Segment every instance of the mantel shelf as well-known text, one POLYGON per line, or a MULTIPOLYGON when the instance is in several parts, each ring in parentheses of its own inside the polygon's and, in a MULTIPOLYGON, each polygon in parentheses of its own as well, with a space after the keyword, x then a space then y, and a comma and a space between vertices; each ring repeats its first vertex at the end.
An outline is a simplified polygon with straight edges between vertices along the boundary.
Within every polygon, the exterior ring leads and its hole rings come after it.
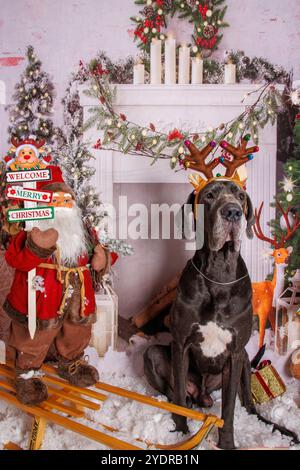
MULTIPOLYGON (((115 106, 139 106, 156 105, 179 106, 199 106, 203 105, 218 106, 222 105, 243 106, 253 104, 257 98, 257 92, 263 84, 241 84, 227 85, 223 84, 181 85, 136 85, 121 84, 115 85, 117 92, 115 106), (252 93, 248 96, 241 102, 247 93, 252 93)), ((81 104, 84 106, 93 106, 97 105, 94 98, 84 94, 85 86, 82 86, 80 93, 81 97, 81 104)), ((277 90, 283 90, 283 85, 276 85, 277 90)))

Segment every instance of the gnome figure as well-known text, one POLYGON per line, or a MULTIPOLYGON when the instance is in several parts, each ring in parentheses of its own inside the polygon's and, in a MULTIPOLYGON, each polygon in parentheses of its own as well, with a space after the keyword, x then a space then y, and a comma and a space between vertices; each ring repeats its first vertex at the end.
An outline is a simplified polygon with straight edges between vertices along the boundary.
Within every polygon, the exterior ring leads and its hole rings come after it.
POLYGON ((90 266, 97 271, 106 272, 110 263, 110 253, 99 244, 93 250, 91 254, 82 220, 81 212, 76 203, 74 193, 64 182, 59 167, 49 166, 53 180, 37 183, 37 189, 53 191, 53 198, 51 204, 54 208, 55 219, 35 221, 35 226, 30 232, 22 231, 12 238, 5 255, 7 263, 15 269, 13 284, 4 304, 4 309, 12 320, 10 335, 8 341, 8 347, 15 361, 16 369, 16 383, 17 397, 22 403, 34 405, 47 399, 47 385, 43 382, 40 370, 50 348, 55 347, 58 359, 57 370, 59 375, 73 384, 82 387, 89 387, 99 380, 98 371, 84 360, 84 350, 89 344, 92 325, 96 320, 96 305, 90 266), (34 284, 36 291, 37 328, 34 338, 30 337, 27 324, 28 306, 28 294, 27 275, 31 269, 37 269, 34 284))

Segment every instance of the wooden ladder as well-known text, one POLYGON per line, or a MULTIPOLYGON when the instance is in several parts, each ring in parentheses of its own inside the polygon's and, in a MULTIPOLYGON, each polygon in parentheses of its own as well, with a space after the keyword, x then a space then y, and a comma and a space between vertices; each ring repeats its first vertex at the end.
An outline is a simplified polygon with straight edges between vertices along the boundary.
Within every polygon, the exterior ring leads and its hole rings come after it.
MULTIPOLYGON (((57 376, 56 368, 45 364, 42 369, 45 374, 43 378, 48 387, 49 396, 47 400, 37 406, 31 406, 20 403, 16 397, 14 382, 15 372, 13 366, 0 364, 0 398, 13 405, 33 417, 33 421, 28 450, 39 450, 43 442, 47 422, 53 423, 104 445, 110 449, 123 450, 143 450, 150 447, 155 449, 174 450, 190 450, 197 446, 208 434, 214 426, 219 428, 223 426, 223 420, 214 415, 210 415, 162 401, 125 389, 101 382, 96 383, 94 387, 85 389, 72 385, 57 376), (193 435, 178 443, 170 445, 156 444, 136 439, 136 446, 117 437, 118 430, 104 424, 95 422, 86 416, 85 410, 99 410, 103 402, 108 398, 108 394, 116 395, 177 414, 202 422, 199 430, 193 435), (77 421, 78 418, 85 418, 88 422, 88 426, 77 421), (100 426, 102 432, 95 428, 100 426)), ((18 449, 17 445, 10 442, 5 445, 5 449, 18 449)))

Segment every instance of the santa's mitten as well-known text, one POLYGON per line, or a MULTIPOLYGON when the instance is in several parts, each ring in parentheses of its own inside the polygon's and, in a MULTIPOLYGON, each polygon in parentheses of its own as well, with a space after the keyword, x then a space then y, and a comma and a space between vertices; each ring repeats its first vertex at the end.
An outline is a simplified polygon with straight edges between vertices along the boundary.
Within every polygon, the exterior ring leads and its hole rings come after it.
POLYGON ((42 232, 38 227, 34 227, 30 233, 28 234, 27 243, 28 248, 35 254, 41 258, 47 258, 53 254, 56 249, 56 243, 58 239, 58 233, 56 229, 51 228, 42 232))
POLYGON ((110 256, 109 251, 105 249, 102 245, 98 244, 94 249, 94 254, 91 261, 91 265, 93 269, 97 272, 103 271, 103 275, 104 274, 109 271, 110 267, 110 256))

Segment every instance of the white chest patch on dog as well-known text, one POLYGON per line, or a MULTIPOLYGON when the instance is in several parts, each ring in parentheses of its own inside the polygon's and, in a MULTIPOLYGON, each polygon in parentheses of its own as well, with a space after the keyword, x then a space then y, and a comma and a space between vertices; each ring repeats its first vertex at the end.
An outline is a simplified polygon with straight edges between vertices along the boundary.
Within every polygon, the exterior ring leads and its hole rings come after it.
POLYGON ((198 331, 203 335, 203 341, 199 345, 201 348, 203 355, 207 357, 213 358, 225 352, 227 346, 232 340, 232 333, 228 330, 222 328, 215 323, 210 321, 205 325, 198 325, 198 331))

